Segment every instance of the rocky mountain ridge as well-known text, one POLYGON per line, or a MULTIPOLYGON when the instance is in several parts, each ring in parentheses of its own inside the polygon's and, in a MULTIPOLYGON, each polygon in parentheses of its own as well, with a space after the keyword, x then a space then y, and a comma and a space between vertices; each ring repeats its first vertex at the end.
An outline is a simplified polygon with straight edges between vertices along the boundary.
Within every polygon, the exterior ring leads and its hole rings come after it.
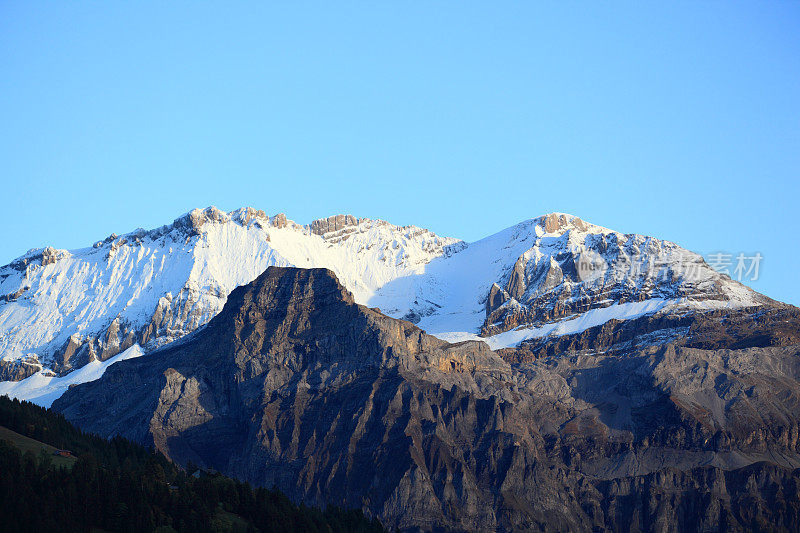
POLYGON ((387 315, 412 321, 426 331, 448 341, 485 338, 493 348, 517 347, 522 343, 548 337, 572 334, 609 321, 678 313, 687 310, 742 309, 779 305, 712 269, 699 256, 666 241, 638 235, 624 235, 566 214, 554 213, 529 220, 473 243, 440 237, 427 230, 412 226, 399 227, 383 221, 338 215, 300 226, 280 214, 270 217, 260 210, 245 208, 226 213, 212 207, 193 211, 167 225, 150 231, 139 230, 120 236, 114 234, 86 249, 72 251, 48 249, 33 250, 0 270, 0 391, 36 401, 38 384, 56 380, 94 361, 104 361, 139 346, 147 353, 197 330, 220 311, 234 287, 250 282, 268 266, 329 267, 360 303, 382 309, 387 315), (33 381, 17 385, 12 382, 29 378, 33 381))
MULTIPOLYGON (((712 529, 791 531, 800 520, 800 319, 795 309, 762 307, 756 313, 745 308, 686 313, 697 320, 681 325, 646 316, 651 333, 684 327, 693 332, 682 345, 683 335, 630 344, 625 320, 588 328, 569 344, 519 354, 525 345, 494 352, 482 341, 447 343, 406 322, 359 304, 329 270, 271 267, 251 283, 232 291, 222 311, 196 332, 151 354, 112 365, 99 380, 71 388, 53 405, 79 426, 106 436, 118 434, 154 446, 178 462, 190 461, 263 485, 276 485, 299 501, 360 507, 390 528, 418 529, 585 531, 612 530, 673 531, 712 529)), ((568 337, 535 340, 556 343, 568 337)))

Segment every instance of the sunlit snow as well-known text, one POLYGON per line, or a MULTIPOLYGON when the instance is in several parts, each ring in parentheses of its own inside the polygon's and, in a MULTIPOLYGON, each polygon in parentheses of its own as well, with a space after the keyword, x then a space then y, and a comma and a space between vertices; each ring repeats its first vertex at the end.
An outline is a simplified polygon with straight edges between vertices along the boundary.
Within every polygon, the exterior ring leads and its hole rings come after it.
POLYGON ((611 320, 623 320, 636 318, 662 310, 667 306, 678 302, 658 299, 652 299, 639 302, 616 304, 603 308, 588 311, 575 317, 571 317, 539 327, 529 328, 523 327, 512 330, 488 337, 480 337, 473 333, 465 332, 449 332, 435 333, 436 336, 450 342, 458 342, 466 340, 483 340, 493 349, 497 349, 518 346, 522 341, 549 336, 559 336, 579 333, 593 327, 601 325, 611 320))
POLYGON ((141 356, 143 352, 138 344, 105 361, 95 360, 63 377, 56 377, 41 370, 25 379, 17 382, 0 382, 0 395, 6 395, 23 400, 27 400, 44 407, 48 407, 72 385, 84 383, 99 379, 108 367, 116 362, 141 356))

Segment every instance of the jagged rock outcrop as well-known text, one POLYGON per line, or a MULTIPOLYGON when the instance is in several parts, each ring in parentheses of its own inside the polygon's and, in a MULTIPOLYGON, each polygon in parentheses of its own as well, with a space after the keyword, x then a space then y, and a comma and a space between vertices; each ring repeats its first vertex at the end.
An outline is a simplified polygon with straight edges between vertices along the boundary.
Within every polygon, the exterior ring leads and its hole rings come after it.
POLYGON ((250 207, 245 207, 232 212, 230 216, 233 220, 244 226, 248 226, 252 223, 256 223, 261 227, 265 227, 269 222, 269 218, 264 211, 250 207))
POLYGON ((271 220, 271 226, 281 229, 287 227, 288 223, 287 216, 283 213, 277 213, 271 220))
MULTIPOLYGON (((477 340, 451 344, 428 335, 412 324, 359 305, 328 269, 270 268, 254 281, 231 292, 223 310, 202 329, 152 354, 112 365, 100 380, 71 388, 53 405, 79 426, 105 436, 122 435, 154 446, 178 462, 190 461, 266 486, 276 485, 299 501, 362 508, 391 528, 412 529, 588 531, 609 530, 675 531, 705 529, 721 523, 726 530, 766 529, 790 531, 800 519, 800 422, 800 350, 793 325, 780 317, 770 324, 787 323, 785 334, 741 338, 761 339, 738 348, 716 346, 737 335, 735 325, 701 347, 708 324, 696 326, 696 346, 645 343, 625 351, 522 358, 502 357, 477 340)), ((627 334, 610 332, 607 340, 624 343, 627 334)))
POLYGON ((563 229, 570 228, 574 228, 583 231, 587 230, 588 226, 584 221, 577 217, 561 213, 551 213, 542 217, 541 224, 542 227, 546 233, 556 233, 563 229))
POLYGON ((54 263, 61 259, 70 255, 67 250, 61 250, 49 247, 31 250, 21 257, 9 264, 10 267, 20 272, 26 272, 31 265, 46 266, 54 263))
POLYGON ((36 359, 25 358, 11 361, 0 360, 0 380, 7 381, 18 381, 26 378, 34 374, 40 370, 41 366, 36 359))
POLYGON ((649 315, 623 320, 612 319, 598 326, 588 328, 578 333, 543 337, 525 341, 513 348, 504 348, 497 351, 510 363, 521 363, 547 357, 602 353, 612 355, 620 355, 666 344, 711 350, 724 349, 763 348, 767 347, 800 345, 800 310, 792 306, 776 306, 736 309, 724 309, 686 313, 673 313, 649 315))
POLYGON ((505 289, 503 289, 498 285, 495 282, 491 287, 486 303, 486 311, 487 315, 490 315, 497 310, 507 302, 511 300, 511 297, 505 289))
POLYGON ((357 225, 359 221, 354 216, 341 214, 321 219, 313 220, 310 226, 311 232, 318 235, 323 235, 330 232, 338 231, 347 227, 357 225))
POLYGON ((698 255, 681 248, 673 243, 639 235, 626 235, 587 223, 571 215, 554 213, 534 219, 530 240, 511 266, 488 289, 485 320, 480 333, 487 337, 525 325, 537 325, 611 305, 655 299, 664 300, 683 300, 700 305, 711 303, 711 307, 771 305, 776 303, 761 295, 749 294, 748 289, 724 275, 716 272, 698 255), (508 294, 510 303, 502 306, 492 304, 499 289, 508 294))
POLYGON ((23 286, 13 292, 5 295, 0 296, 0 302, 15 302, 30 288, 26 286, 23 286))

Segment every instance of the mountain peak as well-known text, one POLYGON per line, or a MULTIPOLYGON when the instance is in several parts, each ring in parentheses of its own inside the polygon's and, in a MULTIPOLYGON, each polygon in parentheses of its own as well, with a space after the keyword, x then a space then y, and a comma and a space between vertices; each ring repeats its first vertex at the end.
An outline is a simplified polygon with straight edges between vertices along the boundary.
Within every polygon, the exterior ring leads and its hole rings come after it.
POLYGON ((543 232, 547 234, 562 234, 569 230, 574 229, 580 231, 602 230, 611 231, 606 228, 589 223, 574 215, 558 212, 552 212, 540 216, 532 220, 535 225, 540 227, 543 232))
POLYGON ((266 315, 270 315, 276 308, 283 311, 287 309, 302 308, 314 301, 316 305, 347 304, 354 304, 354 297, 339 281, 335 274, 329 268, 303 268, 270 266, 252 282, 234 289, 228 297, 220 316, 227 315, 231 309, 245 309, 249 311, 256 308, 266 315))
MULTIPOLYGON (((696 495, 712 507, 702 515, 712 524, 742 515, 726 511, 738 502, 758 502, 786 493, 774 507, 785 510, 797 484, 797 393, 800 383, 795 326, 775 344, 757 333, 755 346, 739 347, 733 317, 657 318, 636 325, 614 324, 560 341, 552 337, 522 350, 494 352, 483 342, 447 343, 410 324, 356 303, 331 270, 270 267, 252 282, 231 292, 223 311, 196 333, 151 355, 114 363, 98 380, 68 388, 52 407, 85 431, 108 437, 118 435, 151 446, 180 465, 190 462, 263 486, 276 486, 301 501, 361 507, 393 530, 517 531, 535 523, 572 531, 588 530, 586 523, 613 530, 619 515, 631 506, 618 504, 621 490, 627 502, 650 502, 654 483, 675 483, 659 492, 696 495), (683 344, 691 343, 722 340, 724 350, 683 344), (547 500, 557 502, 542 514, 532 516, 547 500), (577 497, 591 499, 591 507, 581 505, 577 497)), ((674 514, 682 517, 701 504, 676 500, 674 514)), ((757 323, 751 314, 735 321, 749 329, 757 323)), ((780 314, 768 318, 773 325, 797 315, 780 314)), ((797 511, 776 523, 793 523, 797 511)))
POLYGON ((338 231, 347 227, 354 226, 367 219, 359 219, 349 214, 339 214, 324 218, 313 220, 309 226, 312 233, 319 235, 323 235, 331 232, 338 231))
POLYGON ((285 213, 279 213, 270 218, 264 211, 250 207, 243 207, 227 213, 212 205, 203 209, 197 208, 175 219, 171 227, 186 230, 193 234, 201 233, 201 227, 209 223, 222 223, 234 222, 242 226, 248 226, 252 223, 256 223, 263 228, 269 225, 279 228, 285 227, 294 222, 287 219, 285 213))

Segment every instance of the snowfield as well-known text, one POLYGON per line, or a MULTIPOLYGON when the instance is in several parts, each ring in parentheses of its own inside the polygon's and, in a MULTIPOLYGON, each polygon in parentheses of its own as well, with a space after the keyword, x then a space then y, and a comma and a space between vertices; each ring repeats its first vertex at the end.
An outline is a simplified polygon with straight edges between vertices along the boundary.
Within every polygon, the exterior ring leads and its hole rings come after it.
POLYGON ((551 336, 560 336, 580 333, 590 328, 601 325, 611 320, 627 320, 658 312, 668 307, 679 305, 678 301, 653 299, 640 302, 617 304, 602 308, 591 310, 575 317, 568 318, 539 327, 522 327, 487 337, 481 337, 471 332, 441 332, 434 335, 450 342, 460 342, 466 340, 483 340, 494 350, 502 348, 517 347, 522 341, 551 336))

